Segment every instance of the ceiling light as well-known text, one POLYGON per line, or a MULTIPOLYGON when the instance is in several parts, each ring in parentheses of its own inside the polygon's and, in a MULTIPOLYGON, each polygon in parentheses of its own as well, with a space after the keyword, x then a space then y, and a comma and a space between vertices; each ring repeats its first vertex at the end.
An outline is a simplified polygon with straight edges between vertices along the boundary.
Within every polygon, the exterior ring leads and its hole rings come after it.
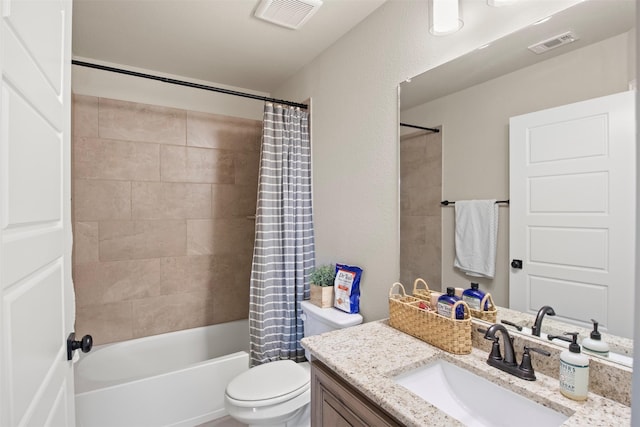
POLYGON ((463 22, 459 18, 459 7, 458 0, 430 0, 430 25, 429 29, 430 33, 436 36, 450 34, 459 30, 463 26, 463 22))

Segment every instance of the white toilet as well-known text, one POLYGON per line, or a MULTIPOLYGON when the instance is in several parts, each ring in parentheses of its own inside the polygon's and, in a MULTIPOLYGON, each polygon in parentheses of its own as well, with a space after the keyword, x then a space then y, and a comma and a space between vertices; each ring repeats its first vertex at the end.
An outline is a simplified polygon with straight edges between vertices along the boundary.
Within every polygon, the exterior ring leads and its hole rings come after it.
MULTIPOLYGON (((253 426, 286 427, 310 427, 310 368, 308 362, 296 363, 290 360, 281 360, 257 366, 235 377, 228 385, 225 392, 225 408, 230 416, 240 422, 253 426)), ((321 308, 306 301, 301 302, 303 313, 301 317, 304 323, 304 336, 306 337, 361 324, 363 319, 360 314, 349 314, 334 308, 321 308)), ((310 357, 307 351, 306 358, 310 357)))

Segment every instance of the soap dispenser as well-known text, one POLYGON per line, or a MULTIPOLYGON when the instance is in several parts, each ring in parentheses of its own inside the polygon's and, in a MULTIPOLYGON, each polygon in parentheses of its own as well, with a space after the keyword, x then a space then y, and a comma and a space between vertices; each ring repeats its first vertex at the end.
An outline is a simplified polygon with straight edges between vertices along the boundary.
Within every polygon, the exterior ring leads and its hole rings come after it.
POLYGON ((568 350, 561 351, 560 358, 560 363, 559 382, 560 392, 565 396, 574 400, 582 401, 587 399, 589 378, 589 358, 581 353, 580 345, 577 344, 578 332, 568 332, 564 335, 572 335, 572 340, 568 350))
POLYGON ((606 342, 601 340, 601 335, 598 330, 598 322, 592 318, 591 320, 593 323, 593 330, 590 334, 590 338, 587 338, 582 341, 582 346, 585 352, 605 357, 609 357, 609 346, 606 342))

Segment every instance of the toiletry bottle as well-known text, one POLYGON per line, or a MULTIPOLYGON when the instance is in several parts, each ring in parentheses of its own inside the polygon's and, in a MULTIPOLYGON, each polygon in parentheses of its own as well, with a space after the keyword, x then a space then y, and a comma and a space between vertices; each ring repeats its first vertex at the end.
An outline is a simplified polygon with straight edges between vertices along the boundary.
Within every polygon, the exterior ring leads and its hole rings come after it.
MULTIPOLYGON (((442 295, 438 298, 437 307, 437 313, 448 318, 451 318, 451 311, 455 303, 461 299, 455 296, 455 289, 452 287, 447 287, 447 294, 442 295)), ((464 308, 461 304, 456 308, 455 317, 457 319, 464 319, 464 308)))
POLYGON ((477 310, 488 310, 489 303, 485 301, 485 307, 481 309, 481 300, 485 297, 485 293, 479 290, 479 283, 471 283, 471 287, 465 290, 462 294, 462 299, 468 304, 470 308, 477 310))
POLYGON ((601 335, 598 330, 598 322, 592 318, 591 320, 593 323, 593 330, 590 334, 590 338, 585 338, 582 342, 582 347, 586 353, 590 353, 604 357, 608 357, 609 353, 609 346, 606 342, 601 340, 601 335))
POLYGON ((567 350, 562 351, 560 355, 559 387, 562 394, 569 398, 580 401, 587 400, 589 376, 589 358, 581 353, 580 347, 577 343, 578 332, 569 332, 564 335, 572 335, 572 342, 567 350))

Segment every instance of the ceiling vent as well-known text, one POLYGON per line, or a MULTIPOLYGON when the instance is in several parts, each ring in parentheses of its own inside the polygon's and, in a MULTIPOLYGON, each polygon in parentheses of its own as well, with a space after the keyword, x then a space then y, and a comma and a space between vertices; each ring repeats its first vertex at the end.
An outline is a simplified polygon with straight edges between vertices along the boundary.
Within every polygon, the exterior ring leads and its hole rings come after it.
POLYGON ((312 17, 322 4, 322 0, 262 0, 255 11, 254 16, 260 19, 285 27, 292 29, 298 29, 312 17))
POLYGON ((569 43, 579 40, 577 35, 571 31, 566 32, 543 41, 530 46, 527 48, 537 54, 541 54, 550 50, 569 43))

